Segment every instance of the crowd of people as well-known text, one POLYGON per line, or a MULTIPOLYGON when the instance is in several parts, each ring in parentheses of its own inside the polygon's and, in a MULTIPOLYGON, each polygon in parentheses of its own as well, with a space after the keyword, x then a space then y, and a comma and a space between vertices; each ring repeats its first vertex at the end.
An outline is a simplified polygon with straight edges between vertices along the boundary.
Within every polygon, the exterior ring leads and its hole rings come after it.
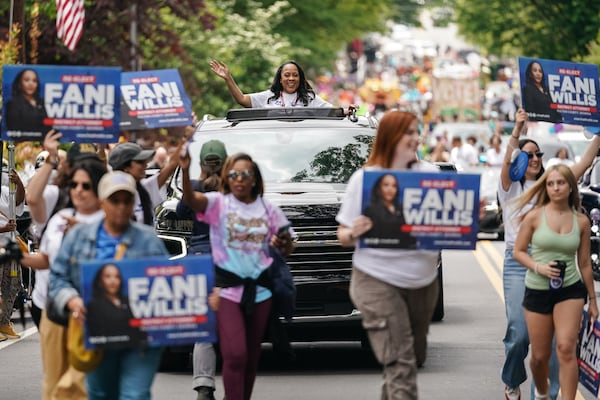
MULTIPOLYGON (((195 221, 190 244, 190 254, 213 254, 216 284, 207 302, 217 315, 217 335, 223 362, 223 387, 228 400, 251 399, 263 339, 268 327, 273 299, 265 279, 272 262, 268 247, 276 247, 284 256, 293 251, 295 233, 282 209, 263 197, 265 186, 259 166, 248 153, 229 154, 221 141, 205 142, 200 152, 201 176, 195 181, 189 176, 190 155, 182 151, 183 139, 169 150, 160 144, 149 149, 128 140, 110 147, 73 143, 61 159, 60 133, 50 129, 41 145, 45 153, 25 185, 13 169, 7 178, 17 186, 17 206, 28 203, 38 252, 23 255, 22 265, 36 270, 36 284, 33 294, 32 315, 40 332, 44 377, 42 399, 69 398, 109 399, 150 398, 152 381, 160 363, 161 351, 140 339, 123 348, 106 349, 98 368, 84 374, 69 365, 65 326, 49 315, 69 315, 80 324, 92 317, 95 331, 102 329, 98 315, 131 315, 121 291, 122 277, 118 267, 109 263, 99 271, 93 283, 97 294, 94 304, 85 304, 81 296, 80 267, 85 261, 169 255, 153 228, 153 209, 166 198, 165 184, 178 166, 182 169, 183 198, 177 208, 178 214, 192 216, 195 221), (145 177, 150 162, 159 172, 145 177)), ((501 372, 507 400, 521 399, 520 386, 528 377, 524 363, 531 343, 532 396, 537 400, 556 398, 560 386, 563 399, 574 399, 577 385, 576 338, 585 302, 593 319, 598 317, 589 256, 589 220, 579 212, 580 201, 576 181, 591 163, 600 146, 600 137, 593 140, 581 161, 570 166, 559 163, 544 170, 537 142, 519 137, 527 121, 527 114, 519 109, 511 137, 492 136, 485 163, 502 168, 498 191, 505 223, 504 295, 507 303, 506 360, 501 372), (528 154, 528 166, 521 180, 513 181, 508 173, 515 148, 528 154), (564 261, 564 272, 557 267, 564 261), (552 284, 560 277, 561 285, 552 284)), ((390 110, 382 114, 368 161, 350 177, 337 218, 340 245, 354 248, 350 295, 360 314, 374 354, 383 368, 382 399, 418 399, 417 371, 426 361, 428 329, 438 296, 437 273, 439 251, 417 249, 414 242, 395 248, 358 247, 358 239, 380 235, 374 223, 377 219, 403 224, 402 206, 398 199, 398 183, 392 174, 383 175, 373 188, 370 201, 381 206, 377 211, 361 209, 364 171, 392 170, 435 173, 439 169, 421 159, 420 119, 414 112, 390 110)), ((298 64, 291 61, 280 65, 268 90, 246 95, 238 88, 225 63, 214 60, 209 64, 215 75, 224 80, 235 102, 245 107, 325 107, 330 105, 315 93, 298 64)), ((216 359, 212 344, 196 344, 193 356, 194 376, 192 386, 199 400, 214 400, 216 359)), ((471 166, 481 162, 474 144, 478 138, 439 137, 426 158, 471 166)), ((0 338, 19 338, 10 321, 14 296, 12 266, 2 266, 2 309, 0 316, 0 338)), ((9 233, 16 229, 15 221, 5 216, 7 187, 3 187, 0 205, 0 232, 9 233)))

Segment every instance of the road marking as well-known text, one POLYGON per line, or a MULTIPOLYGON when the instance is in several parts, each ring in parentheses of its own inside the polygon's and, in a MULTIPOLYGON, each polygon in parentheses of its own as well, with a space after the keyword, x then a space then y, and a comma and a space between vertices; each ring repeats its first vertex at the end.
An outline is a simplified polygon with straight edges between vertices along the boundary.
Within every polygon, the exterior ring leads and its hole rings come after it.
MULTIPOLYGON (((502 281, 500 273, 497 271, 501 270, 502 263, 500 263, 500 267, 496 266, 497 267, 492 266, 486 253, 484 249, 486 247, 483 243, 487 243, 488 246, 493 247, 488 241, 478 241, 476 249, 473 253, 479 264, 482 268, 488 279, 498 294, 504 304, 504 298, 502 281)), ((497 259, 493 261, 497 261, 497 259)))
MULTIPOLYGON (((476 259, 504 304, 505 301, 503 293, 502 275, 504 259, 503 255, 497 250, 489 240, 477 241, 477 246, 473 253, 476 259), (491 265, 490 260, 496 265, 491 265)), ((585 398, 578 389, 575 400, 585 400, 585 398)))
POLYGON ((0 350, 1 350, 9 346, 21 341, 26 338, 38 332, 38 331, 37 327, 32 327, 20 333, 21 337, 17 339, 8 339, 2 342, 0 342, 0 350))

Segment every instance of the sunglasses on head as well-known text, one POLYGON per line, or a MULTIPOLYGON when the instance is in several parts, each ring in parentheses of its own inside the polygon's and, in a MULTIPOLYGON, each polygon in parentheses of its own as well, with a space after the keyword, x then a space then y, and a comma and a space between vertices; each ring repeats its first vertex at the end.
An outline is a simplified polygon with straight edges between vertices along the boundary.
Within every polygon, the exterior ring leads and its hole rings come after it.
POLYGON ((230 170, 227 174, 228 179, 235 180, 236 180, 240 177, 241 177, 243 181, 250 179, 254 174, 251 170, 244 170, 238 171, 234 170, 230 170))
POLYGON ((86 191, 88 191, 92 189, 92 184, 88 182, 79 182, 71 181, 69 184, 70 189, 76 189, 80 184, 82 188, 82 189, 86 191))
POLYGON ((530 152, 527 152, 528 159, 532 159, 534 156, 534 155, 539 159, 543 158, 544 152, 538 152, 540 151, 534 153, 530 152))

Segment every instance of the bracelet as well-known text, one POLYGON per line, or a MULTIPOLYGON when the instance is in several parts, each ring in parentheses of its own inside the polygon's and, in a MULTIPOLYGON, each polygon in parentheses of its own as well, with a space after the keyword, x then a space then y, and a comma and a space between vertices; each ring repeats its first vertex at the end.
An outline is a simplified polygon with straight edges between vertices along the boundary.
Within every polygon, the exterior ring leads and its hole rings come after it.
POLYGON ((536 263, 534 267, 534 270, 535 274, 538 274, 538 269, 539 263, 536 263))
POLYGON ((55 169, 58 167, 59 161, 58 157, 56 155, 54 163, 52 162, 50 158, 52 156, 48 155, 46 158, 45 163, 46 163, 52 166, 53 169, 55 169))
POLYGON ((515 136, 511 134, 511 137, 516 139, 519 140, 519 136, 515 136))
POLYGON ((352 233, 352 231, 350 231, 350 233, 349 237, 351 242, 353 242, 355 239, 352 233))

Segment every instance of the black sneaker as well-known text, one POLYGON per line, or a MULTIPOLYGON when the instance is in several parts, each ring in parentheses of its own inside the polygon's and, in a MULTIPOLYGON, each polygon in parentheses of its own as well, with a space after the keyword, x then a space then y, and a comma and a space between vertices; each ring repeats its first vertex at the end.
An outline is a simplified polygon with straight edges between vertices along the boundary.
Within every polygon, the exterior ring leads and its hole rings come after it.
POLYGON ((197 399, 195 400, 215 400, 214 393, 215 388, 204 386, 200 386, 195 389, 197 392, 197 399))

